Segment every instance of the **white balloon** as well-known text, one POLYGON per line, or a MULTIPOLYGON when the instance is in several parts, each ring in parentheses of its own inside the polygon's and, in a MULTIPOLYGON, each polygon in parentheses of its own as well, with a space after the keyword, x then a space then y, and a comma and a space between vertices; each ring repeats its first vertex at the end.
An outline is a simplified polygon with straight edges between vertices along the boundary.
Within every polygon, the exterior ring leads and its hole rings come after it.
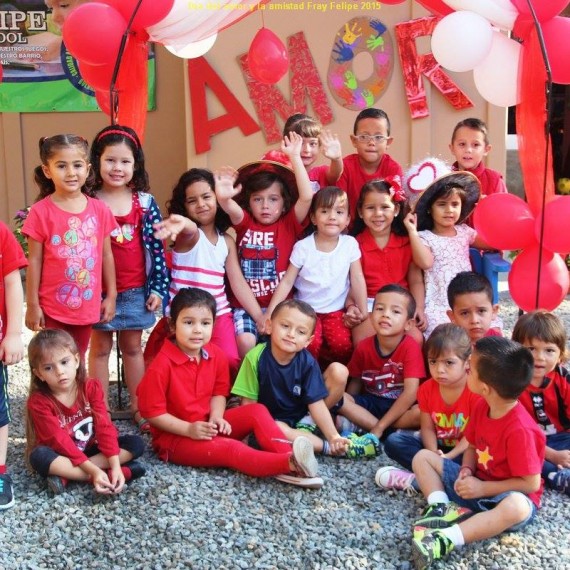
POLYGON ((165 45, 165 48, 171 53, 183 59, 190 59, 200 57, 209 51, 214 44, 217 38, 217 33, 208 38, 196 42, 192 42, 184 45, 179 44, 171 45, 165 45))
POLYGON ((152 41, 166 45, 180 45, 181 40, 187 44, 206 39, 241 18, 252 13, 254 8, 259 4, 259 0, 217 0, 210 7, 206 2, 198 3, 202 8, 193 7, 189 0, 175 0, 170 12, 162 21, 146 29, 152 41))
POLYGON ((519 79, 519 67, 522 50, 522 45, 498 31, 494 31, 491 50, 485 60, 473 70, 474 82, 480 94, 489 102, 497 106, 506 107, 515 105, 520 102, 519 79))
POLYGON ((517 10, 510 0, 443 0, 448 6, 456 10, 468 10, 476 13, 484 17, 494 25, 500 28, 508 30, 512 30, 518 14, 517 10))
POLYGON ((449 70, 459 72, 471 70, 484 60, 491 48, 493 33, 491 24, 483 17, 473 12, 465 11, 459 11, 447 15, 436 25, 431 38, 431 47, 433 55, 440 65, 449 70))

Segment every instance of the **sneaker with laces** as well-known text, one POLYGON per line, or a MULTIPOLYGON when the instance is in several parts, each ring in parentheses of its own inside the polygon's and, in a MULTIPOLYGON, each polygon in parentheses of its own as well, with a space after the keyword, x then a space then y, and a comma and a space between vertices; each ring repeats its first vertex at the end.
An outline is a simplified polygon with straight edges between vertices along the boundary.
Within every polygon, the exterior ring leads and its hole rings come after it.
POLYGON ((8 509, 14 505, 13 487, 12 482, 11 476, 6 473, 0 475, 0 510, 8 509))
POLYGON ((347 438, 350 442, 346 452, 346 457, 353 459, 357 459, 365 457, 375 457, 379 454, 381 447, 380 442, 377 437, 370 433, 359 436, 353 433, 347 436, 347 438))
POLYGON ((417 482, 414 473, 391 466, 386 466, 378 469, 375 476, 375 483, 381 488, 386 490, 390 489, 403 490, 409 495, 414 495, 418 494, 417 482))
POLYGON ((548 480, 549 485, 554 489, 562 492, 570 496, 570 468, 565 468, 556 472, 553 478, 548 480))
POLYGON ((362 434, 360 428, 355 424, 345 417, 337 414, 335 421, 335 426, 337 430, 342 437, 346 437, 352 433, 356 433, 358 435, 362 434))
POLYGON ((415 521, 414 526, 426 527, 433 529, 439 529, 446 528, 459 523, 470 517, 474 514, 471 510, 460 506, 452 502, 447 503, 436 503, 428 506, 424 511, 419 519, 415 521))
POLYGON ((64 478, 56 475, 49 475, 46 480, 48 488, 55 495, 59 495, 64 493, 66 488, 67 482, 64 478))
POLYGON ((273 477, 278 481, 297 486, 304 488, 313 489, 319 489, 323 486, 324 482, 321 477, 300 477, 290 474, 280 474, 273 477))
POLYGON ((444 558, 454 549, 454 545, 452 541, 444 535, 441 531, 433 530, 423 527, 416 527, 414 530, 414 537, 412 541, 412 557, 416 570, 425 570, 436 560, 444 558))
POLYGON ((295 466, 297 474, 303 477, 313 478, 317 476, 318 472, 318 463, 315 457, 313 446, 310 440, 303 436, 298 436, 293 443, 293 462, 295 466))

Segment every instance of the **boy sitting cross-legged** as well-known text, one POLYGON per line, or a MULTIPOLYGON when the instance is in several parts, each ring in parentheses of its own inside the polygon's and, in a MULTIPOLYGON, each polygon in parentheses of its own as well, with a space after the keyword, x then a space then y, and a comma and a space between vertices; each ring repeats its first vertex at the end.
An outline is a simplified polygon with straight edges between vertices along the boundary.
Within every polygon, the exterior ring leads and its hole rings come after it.
POLYGON ((339 363, 329 365, 323 375, 316 361, 306 348, 312 340, 317 317, 313 309, 306 302, 290 299, 277 304, 265 329, 270 336, 270 342, 259 344, 247 353, 239 371, 231 393, 241 397, 242 404, 261 403, 267 407, 289 441, 301 435, 308 437, 313 444, 315 451, 330 455, 345 455, 351 458, 376 455, 378 443, 376 439, 368 435, 358 437, 352 433, 346 438, 340 436, 331 417, 330 408, 341 406, 348 375, 346 367, 339 363), (316 436, 317 427, 325 439, 316 436))
POLYGON ((530 382, 533 374, 533 357, 529 350, 516 342, 500 337, 486 337, 477 341, 472 355, 468 383, 470 390, 483 398, 475 406, 465 432, 469 446, 464 453, 461 466, 431 451, 423 450, 417 453, 412 464, 417 481, 428 502, 428 507, 415 523, 412 550, 415 565, 418 570, 426 568, 435 560, 446 556, 457 546, 492 537, 502 532, 519 530, 532 521, 540 504, 542 489, 541 471, 545 452, 545 436, 517 399, 530 382))

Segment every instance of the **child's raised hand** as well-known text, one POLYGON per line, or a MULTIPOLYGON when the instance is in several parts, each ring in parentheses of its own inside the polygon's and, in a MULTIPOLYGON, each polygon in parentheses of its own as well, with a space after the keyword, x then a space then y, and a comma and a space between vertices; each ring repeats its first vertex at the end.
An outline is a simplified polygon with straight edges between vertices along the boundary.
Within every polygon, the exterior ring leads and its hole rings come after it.
POLYGON ((332 133, 330 130, 323 130, 319 138, 321 146, 321 151, 324 156, 330 160, 340 160, 342 157, 342 153, 340 141, 337 135, 332 133))
POLYGON ((226 421, 223 417, 217 418, 210 417, 210 423, 217 425, 217 430, 219 434, 230 435, 232 430, 231 426, 227 420, 226 421))
POLYGON ((291 159, 296 156, 300 157, 302 148, 303 138, 297 133, 292 131, 283 137, 281 145, 281 151, 287 156, 291 159))
POLYGON ((218 201, 223 201, 233 199, 241 190, 241 184, 234 188, 234 185, 238 177, 238 171, 231 167, 226 166, 214 172, 215 186, 215 193, 218 201))
POLYGON ((417 233, 417 216, 415 213, 409 212, 405 217, 403 221, 404 225, 406 228, 408 232, 408 234, 413 234, 417 233))
POLYGON ((212 440, 218 433, 218 426, 213 422, 198 421, 189 423, 188 434, 191 439, 198 440, 212 440))
POLYGON ((184 216, 176 214, 172 214, 168 217, 153 225, 155 238, 163 240, 169 238, 175 241, 178 235, 184 232, 187 227, 188 218, 184 216))

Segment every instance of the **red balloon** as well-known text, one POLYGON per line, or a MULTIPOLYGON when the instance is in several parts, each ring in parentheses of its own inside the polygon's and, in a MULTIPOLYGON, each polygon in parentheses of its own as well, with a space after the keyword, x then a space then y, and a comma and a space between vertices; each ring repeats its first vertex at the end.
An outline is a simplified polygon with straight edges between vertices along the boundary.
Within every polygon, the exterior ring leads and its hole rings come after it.
POLYGON ((451 8, 441 0, 417 0, 418 3, 435 15, 444 16, 450 14, 455 11, 451 8))
POLYGON ((114 64, 117 57, 122 38, 127 25, 124 19, 118 11, 110 6, 99 2, 89 2, 79 6, 69 13, 64 23, 62 33, 65 45, 71 54, 80 61, 93 65, 114 64))
POLYGON ((80 61, 78 63, 80 73, 85 82, 95 90, 109 90, 114 68, 114 64, 100 65, 90 65, 84 62, 80 61))
MULTIPOLYGON (((174 0, 143 0, 133 20, 131 27, 132 30, 138 31, 159 23, 169 14, 174 4, 174 0)), ((138 3, 138 0, 104 0, 104 2, 117 10, 124 18, 128 23, 138 3)))
MULTIPOLYGON (((569 0, 530 0, 538 20, 542 23, 548 21, 556 16, 569 4, 569 0)), ((528 5, 528 0, 511 0, 512 3, 522 17, 526 19, 532 18, 530 9, 528 5)))
POLYGON ((570 282, 569 273, 566 264, 560 255, 549 251, 542 248, 542 252, 538 304, 536 304, 538 260, 541 249, 537 243, 521 252, 514 261, 508 276, 509 290, 511 296, 517 305, 526 312, 539 308, 551 311, 558 307, 568 293, 570 282))
POLYGON ((109 91, 97 90, 96 88, 95 93, 95 98, 102 112, 110 116, 111 114, 110 95, 109 91))
POLYGON ((560 17, 556 17, 542 24, 542 30, 551 67, 553 82, 561 84, 570 84, 570 45, 567 40, 570 33, 570 18, 560 17))
POLYGON ((285 46, 277 36, 271 31, 266 28, 261 28, 255 36, 250 46, 248 53, 247 60, 250 73, 257 81, 268 84, 273 84, 283 77, 287 71, 289 66, 289 57, 285 46))
MULTIPOLYGON (((570 232, 566 231, 570 218, 570 196, 558 196, 547 203, 544 209, 544 218, 543 247, 553 252, 564 253, 570 252, 570 232)), ((540 242, 540 238, 542 217, 537 215, 535 226, 535 233, 537 241, 540 242)))
POLYGON ((481 199, 475 208, 473 215, 475 229, 484 241, 495 248, 508 250, 521 249, 534 242, 534 217, 527 203, 515 195, 504 193, 497 193, 481 199))

